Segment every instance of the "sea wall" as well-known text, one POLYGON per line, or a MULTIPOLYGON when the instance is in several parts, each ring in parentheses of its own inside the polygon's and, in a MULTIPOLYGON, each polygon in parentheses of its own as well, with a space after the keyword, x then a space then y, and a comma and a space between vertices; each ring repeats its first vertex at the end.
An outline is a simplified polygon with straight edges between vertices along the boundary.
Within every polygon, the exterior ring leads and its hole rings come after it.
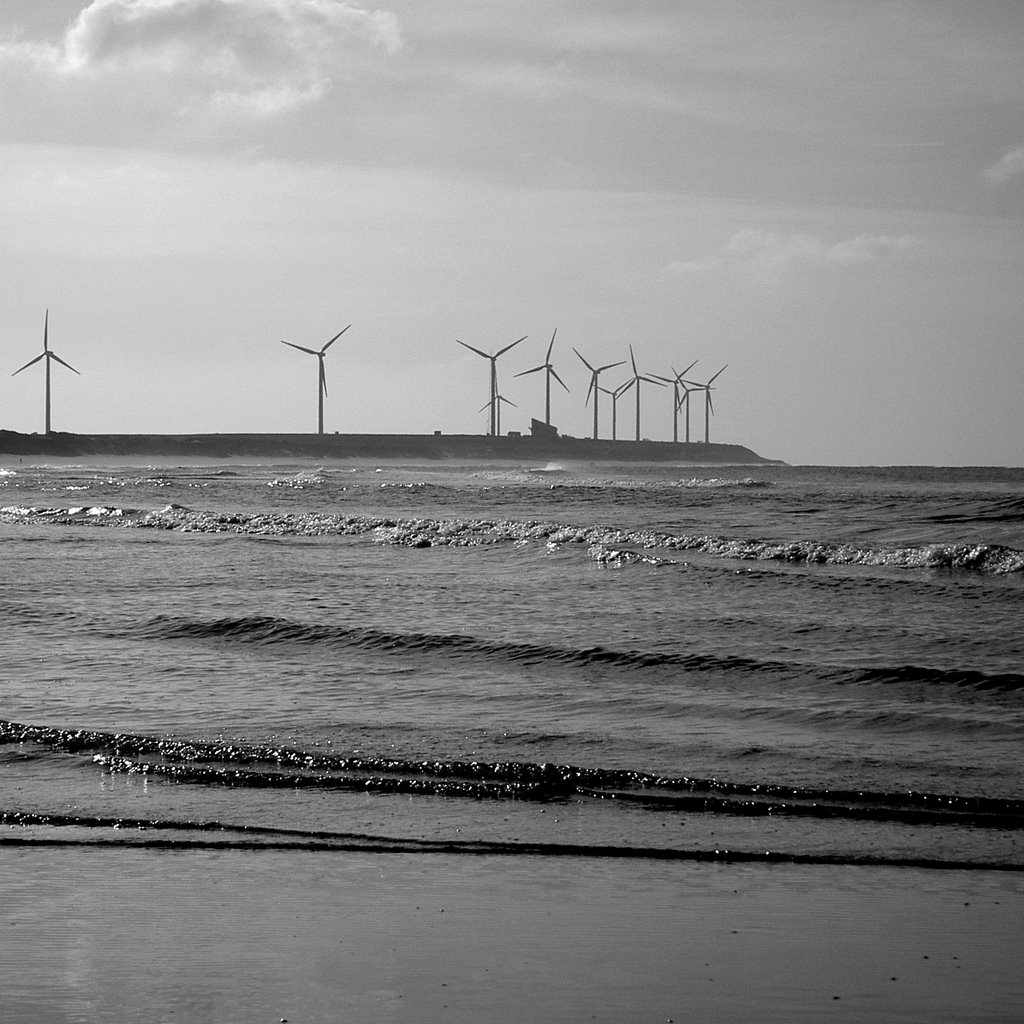
POLYGON ((741 445, 640 441, 614 441, 561 437, 545 438, 526 436, 355 434, 196 434, 192 435, 102 434, 89 435, 56 432, 46 435, 0 430, 0 455, 67 457, 100 456, 200 457, 317 458, 513 460, 537 459, 626 462, 734 463, 745 464, 774 462, 741 445))

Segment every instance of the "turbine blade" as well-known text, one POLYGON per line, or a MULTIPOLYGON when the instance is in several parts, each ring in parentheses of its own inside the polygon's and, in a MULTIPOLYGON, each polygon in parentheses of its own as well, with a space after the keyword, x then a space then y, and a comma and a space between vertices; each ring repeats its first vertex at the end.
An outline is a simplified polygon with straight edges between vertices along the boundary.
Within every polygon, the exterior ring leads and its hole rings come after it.
POLYGON ((546 357, 546 363, 550 363, 551 354, 552 352, 555 339, 555 336, 557 332, 557 327, 552 335, 546 357))
POLYGON ((725 365, 727 366, 723 366, 708 382, 708 386, 727 368, 728 364, 725 365))
POLYGON ((48 307, 45 312, 44 319, 44 352, 48 350, 48 307))
POLYGON ((48 353, 45 351, 12 373, 12 376, 16 375, 44 358, 48 353))
POLYGON ((329 347, 343 334, 352 326, 349 324, 322 347, 320 351, 322 353, 326 352, 329 347))
POLYGON ((325 369, 323 360, 321 358, 319 368, 319 376, 320 386, 324 394, 327 395, 327 390, 325 369))
POLYGON ((620 395, 624 394, 635 384, 636 380, 634 377, 620 386, 617 390, 617 394, 620 395))
POLYGON ((485 358, 489 359, 493 358, 488 354, 468 344, 456 339, 456 342, 471 351, 485 358))
POLYGON ((496 399, 499 403, 502 402, 517 408, 519 407, 514 403, 500 395, 496 395, 496 399))
POLYGON ((625 360, 608 364, 603 366, 598 369, 597 373, 603 372, 608 369, 613 368, 617 366, 625 364, 625 360))
POLYGON ((710 389, 707 393, 707 401, 708 407, 712 415, 714 415, 714 411, 712 399, 710 389))
POLYGON ((595 372, 594 368, 579 352, 574 346, 573 350, 578 357, 591 372, 595 372))
POLYGON ((568 387, 552 367, 549 372, 569 394, 570 390, 568 387))
POLYGON ((300 351, 316 356, 320 354, 314 350, 292 343, 283 340, 280 342, 300 351))
POLYGON ((650 376, 638 375, 636 379, 642 381, 654 384, 658 386, 667 386, 668 383, 650 376))
POLYGON ((542 365, 519 373, 514 374, 514 377, 517 377, 540 371, 546 369, 546 366, 542 365))
POLYGON ((630 355, 630 359, 632 364, 633 372, 635 377, 639 376, 632 347, 630 344, 629 349, 630 355))
POLYGON ((495 353, 493 358, 496 359, 506 352, 526 339, 529 336, 523 336, 512 343, 506 346, 495 353))
POLYGON ((684 369, 681 373, 677 374, 677 378, 681 378, 683 376, 693 368, 699 360, 694 360, 691 364, 684 369))
POLYGON ((588 389, 587 394, 585 401, 585 406, 589 405, 589 401, 592 394, 598 386, 597 383, 597 378, 596 373, 591 379, 590 385, 588 389))
POLYGON ((76 374, 81 375, 79 371, 78 371, 68 363, 62 359, 52 351, 48 353, 50 357, 62 365, 76 373, 76 374))

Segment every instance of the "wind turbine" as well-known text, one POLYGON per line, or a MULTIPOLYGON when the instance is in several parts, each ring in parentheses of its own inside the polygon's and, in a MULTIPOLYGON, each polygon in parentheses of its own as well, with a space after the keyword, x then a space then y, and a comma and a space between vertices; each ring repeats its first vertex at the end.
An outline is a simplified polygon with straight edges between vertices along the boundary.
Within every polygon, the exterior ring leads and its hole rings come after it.
POLYGON ((629 347, 630 355, 630 359, 633 371, 633 378, 629 383, 636 386, 636 433, 635 439, 638 443, 641 439, 641 382, 646 382, 654 384, 658 386, 666 386, 662 381, 651 377, 640 375, 637 369, 635 358, 631 344, 629 347))
POLYGON ((500 416, 500 406, 502 402, 518 409, 517 405, 499 394, 495 395, 494 402, 488 402, 478 411, 481 412, 487 409, 491 409, 492 420, 495 424, 496 436, 500 436, 501 427, 500 416))
POLYGON ((323 436, 324 430, 324 398, 327 392, 324 359, 327 351, 334 342, 351 327, 351 323, 340 331, 319 350, 314 350, 289 342, 282 340, 282 343, 303 352, 316 356, 319 362, 318 385, 318 433, 323 436))
POLYGON ((557 328, 556 328, 552 336, 544 363, 531 369, 515 374, 517 377, 540 371, 545 371, 545 423, 550 427, 551 417, 551 380, 552 376, 568 393, 570 389, 566 386, 554 369, 550 361, 557 328))
POLYGON ((48 348, 48 308, 44 318, 44 335, 43 350, 41 354, 31 360, 12 374, 14 376, 41 360, 45 360, 45 434, 49 435, 51 431, 51 364, 54 360, 79 375, 78 371, 48 348))
POLYGON ((600 389, 598 385, 599 374, 618 365, 623 365, 624 361, 620 361, 595 368, 574 348, 572 349, 591 372, 591 379, 586 398, 585 405, 589 402, 592 393, 594 398, 594 414, 593 439, 598 440, 598 393, 600 389))
POLYGON ((491 365, 490 372, 490 390, 489 401, 483 408, 491 407, 489 432, 490 436, 497 436, 499 427, 498 420, 499 400, 508 401, 500 398, 498 392, 496 362, 499 357, 529 336, 524 336, 491 355, 457 339, 457 343, 486 359, 490 360, 491 365))
POLYGON ((617 440, 617 400, 632 386, 633 381, 629 380, 613 390, 601 387, 598 389, 612 397, 612 441, 617 440))
POLYGON ((685 405, 686 409, 685 414, 685 439, 686 443, 690 443, 690 415, 689 394, 700 389, 689 384, 685 381, 680 380, 679 385, 682 389, 683 393, 679 403, 679 410, 685 405))
POLYGON ((678 444, 678 414, 684 401, 687 405, 687 423, 686 440, 689 441, 689 412, 688 399, 689 389, 682 378, 699 360, 694 360, 684 371, 678 372, 672 367, 673 378, 666 378, 656 375, 657 379, 673 385, 673 442, 678 444), (679 396, 681 387, 684 392, 683 397, 679 396))
POLYGON ((712 385, 713 381, 726 369, 728 364, 725 365, 714 375, 709 380, 706 384, 697 384, 693 382, 684 382, 684 384, 689 384, 693 391, 697 391, 701 390, 705 392, 705 435, 704 444, 709 443, 709 435, 710 417, 713 412, 713 406, 711 397, 712 385))

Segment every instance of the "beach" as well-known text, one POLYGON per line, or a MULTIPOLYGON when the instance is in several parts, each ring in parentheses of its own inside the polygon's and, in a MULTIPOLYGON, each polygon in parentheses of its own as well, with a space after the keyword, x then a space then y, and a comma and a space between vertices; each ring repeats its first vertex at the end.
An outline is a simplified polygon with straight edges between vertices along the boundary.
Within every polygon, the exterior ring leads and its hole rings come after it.
POLYGON ((6 939, 0 959, 6 1019, 52 1024, 179 1021, 258 1022, 466 1022, 685 1021, 1018 1022, 1024 996, 1018 953, 1024 940, 1024 887, 1019 876, 855 867, 715 865, 485 857, 138 850, 55 846, 21 848, 0 847, 6 939))

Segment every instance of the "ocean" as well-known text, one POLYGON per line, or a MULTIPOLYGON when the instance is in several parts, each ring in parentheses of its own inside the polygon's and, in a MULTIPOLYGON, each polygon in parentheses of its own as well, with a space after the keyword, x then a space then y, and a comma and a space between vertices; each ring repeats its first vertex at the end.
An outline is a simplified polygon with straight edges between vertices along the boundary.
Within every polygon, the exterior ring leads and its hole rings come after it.
POLYGON ((196 849, 363 850, 539 857, 816 863, 1018 872, 1024 860, 1024 469, 436 463, 83 460, 51 464, 0 458, 0 840, 8 844, 196 849))

